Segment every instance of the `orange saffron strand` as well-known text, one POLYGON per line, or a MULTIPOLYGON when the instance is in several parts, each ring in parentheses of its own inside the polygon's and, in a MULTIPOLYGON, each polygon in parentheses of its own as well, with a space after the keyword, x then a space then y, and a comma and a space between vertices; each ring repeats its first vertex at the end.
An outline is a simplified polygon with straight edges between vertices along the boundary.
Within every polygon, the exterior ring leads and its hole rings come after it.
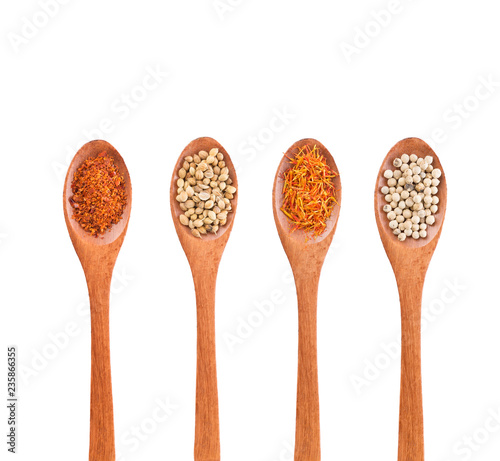
POLYGON ((311 148, 307 145, 300 149, 297 155, 292 158, 288 157, 292 166, 284 173, 283 200, 281 210, 291 222, 291 232, 301 229, 307 233, 309 237, 315 238, 321 235, 326 228, 326 222, 331 215, 334 207, 337 203, 335 196, 335 186, 333 180, 339 175, 328 166, 324 157, 317 146, 311 148))

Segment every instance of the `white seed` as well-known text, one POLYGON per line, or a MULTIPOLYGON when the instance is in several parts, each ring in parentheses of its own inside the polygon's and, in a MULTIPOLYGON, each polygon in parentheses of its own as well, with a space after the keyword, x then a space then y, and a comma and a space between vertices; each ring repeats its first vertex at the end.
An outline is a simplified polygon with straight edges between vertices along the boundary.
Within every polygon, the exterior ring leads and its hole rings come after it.
POLYGON ((420 235, 418 231, 414 231, 412 234, 412 238, 416 240, 418 240, 420 237, 420 235))
POLYGON ((390 211, 387 215, 387 217, 390 221, 395 220, 396 216, 396 213, 394 211, 390 211))
POLYGON ((406 239, 406 234, 404 233, 400 233, 398 236, 398 240, 401 241, 405 241, 406 239))
POLYGON ((381 193, 385 195, 387 195, 389 192, 389 187, 385 186, 384 185, 381 189, 381 193))
POLYGON ((396 220, 392 220, 391 222, 390 220, 389 226, 390 228, 394 230, 394 229, 398 228, 398 222, 396 220))
POLYGON ((442 173, 441 174, 441 170, 436 168, 432 170, 432 174, 433 178, 437 178, 436 179, 440 178, 442 173))
POLYGON ((180 202, 186 202, 188 198, 188 196, 186 192, 184 191, 182 191, 176 198, 177 201, 180 202))
POLYGON ((383 211, 387 213, 391 211, 392 209, 391 205, 387 204, 383 206, 383 211))
POLYGON ((408 154, 403 154, 401 157, 401 159, 403 163, 403 164, 407 164, 410 160, 410 158, 408 154))
POLYGON ((430 209, 431 213, 435 214, 435 212, 436 214, 438 210, 438 206, 434 204, 432 205, 431 205, 430 209))
POLYGON ((179 217, 181 224, 185 226, 188 226, 189 222, 189 218, 186 215, 182 214, 179 217))
POLYGON ((391 187, 392 187, 396 186, 398 182, 397 181, 397 180, 393 178, 389 178, 391 179, 388 179, 387 184, 391 187))
POLYGON ((435 217, 433 216, 427 216, 426 219, 426 224, 431 225, 433 225, 435 222, 435 217))
POLYGON ((389 169, 384 172, 384 177, 388 179, 393 178, 393 171, 389 169))

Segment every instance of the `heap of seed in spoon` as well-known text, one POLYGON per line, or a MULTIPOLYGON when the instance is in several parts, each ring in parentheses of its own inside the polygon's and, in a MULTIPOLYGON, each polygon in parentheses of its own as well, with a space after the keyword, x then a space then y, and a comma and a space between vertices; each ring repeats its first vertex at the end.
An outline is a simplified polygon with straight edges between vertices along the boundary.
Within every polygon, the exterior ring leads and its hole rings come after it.
POLYGON ((300 229, 307 233, 307 240, 311 237, 315 238, 321 235, 326 228, 328 219, 331 215, 336 204, 334 179, 338 174, 332 170, 317 146, 311 147, 306 145, 293 157, 288 157, 292 166, 284 172, 283 199, 281 210, 293 224, 291 232, 300 229))
POLYGON ((232 210, 231 202, 237 190, 234 186, 227 166, 224 160, 224 156, 216 147, 207 152, 203 150, 192 156, 186 156, 182 165, 178 172, 177 189, 176 199, 183 213, 179 217, 181 224, 190 228, 193 235, 200 238, 209 233, 216 234, 220 226, 226 226, 228 215, 232 210))
POLYGON ((85 231, 96 237, 104 232, 122 219, 122 215, 127 202, 127 197, 125 191, 125 182, 123 177, 119 172, 112 157, 108 156, 106 152, 101 152, 98 156, 87 158, 75 172, 71 186, 73 194, 68 200, 73 208, 73 217, 85 231))
POLYGON ((439 199, 437 195, 442 173, 440 169, 433 167, 433 156, 427 156, 423 158, 416 155, 405 154, 393 160, 394 170, 388 169, 382 174, 387 181, 387 185, 381 188, 381 192, 385 197, 386 204, 382 209, 387 215, 389 226, 400 241, 404 241, 408 236, 414 239, 427 238, 427 228, 435 223, 435 215, 438 210, 439 199))

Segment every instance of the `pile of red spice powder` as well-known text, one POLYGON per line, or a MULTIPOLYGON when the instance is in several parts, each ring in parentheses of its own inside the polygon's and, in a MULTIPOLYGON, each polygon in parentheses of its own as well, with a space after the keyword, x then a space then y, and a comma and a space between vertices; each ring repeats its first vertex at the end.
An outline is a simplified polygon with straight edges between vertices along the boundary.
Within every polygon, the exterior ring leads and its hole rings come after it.
POLYGON ((315 238, 321 235, 326 228, 328 219, 331 215, 336 204, 334 178, 339 175, 329 167, 324 157, 317 146, 312 147, 305 145, 293 158, 289 158, 291 166, 284 174, 283 195, 283 200, 281 211, 286 215, 293 225, 291 231, 301 229, 307 233, 307 240, 311 237, 315 238))
POLYGON ((107 156, 106 152, 102 152, 96 157, 91 157, 84 161, 75 173, 71 186, 73 194, 69 201, 74 210, 73 217, 85 231, 96 237, 106 232, 113 224, 117 224, 120 220, 127 202, 124 177, 120 175, 112 157, 107 156))

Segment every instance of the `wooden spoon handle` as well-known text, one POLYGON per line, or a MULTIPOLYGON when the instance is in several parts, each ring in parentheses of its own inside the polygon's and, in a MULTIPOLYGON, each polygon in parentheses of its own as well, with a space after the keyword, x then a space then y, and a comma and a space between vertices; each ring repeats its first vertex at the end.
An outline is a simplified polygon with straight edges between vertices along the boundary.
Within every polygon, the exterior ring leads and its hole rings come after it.
POLYGON ((207 272, 193 275, 195 285, 197 309, 197 367, 196 400, 195 438, 194 461, 220 461, 220 445, 218 399, 216 361, 215 336, 215 294, 217 271, 211 273, 207 272))
POLYGON ((421 357, 421 309, 423 281, 412 286, 404 286, 399 290, 401 306, 402 328, 402 351, 401 374, 400 407, 399 438, 398 461, 424 461, 423 403, 422 398, 421 357))
POLYGON ((89 461, 115 461, 114 427, 110 356, 109 319, 109 301, 111 276, 102 278, 95 277, 88 281, 91 313, 91 397, 90 424, 90 438, 89 461))
POLYGON ((299 339, 297 397, 296 418, 295 461, 317 461, 321 460, 320 443, 319 390, 318 385, 317 348, 317 301, 319 278, 319 274, 314 276, 296 278, 296 284, 298 304, 299 339))

